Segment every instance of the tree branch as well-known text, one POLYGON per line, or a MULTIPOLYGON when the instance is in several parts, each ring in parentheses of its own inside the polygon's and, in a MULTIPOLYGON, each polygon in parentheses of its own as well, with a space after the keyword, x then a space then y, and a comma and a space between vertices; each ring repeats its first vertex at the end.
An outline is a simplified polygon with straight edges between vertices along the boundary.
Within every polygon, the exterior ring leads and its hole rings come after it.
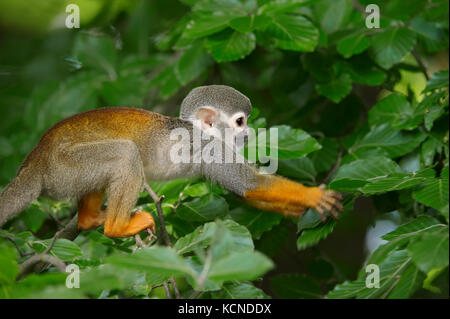
POLYGON ((43 270, 45 264, 50 264, 54 266, 63 273, 65 270, 65 263, 58 258, 54 256, 48 254, 54 246, 55 243, 58 238, 62 238, 70 240, 74 240, 77 236, 79 232, 77 225, 78 215, 77 217, 77 213, 66 226, 62 229, 56 232, 53 237, 52 241, 50 244, 42 253, 36 254, 32 256, 19 265, 19 273, 18 278, 21 278, 33 271, 36 265, 39 272, 43 270))
POLYGON ((430 78, 426 67, 421 58, 417 52, 415 48, 412 50, 412 54, 417 62, 419 66, 419 67, 425 76, 425 77, 428 82, 430 78))
MULTIPOLYGON (((146 190, 155 203, 155 205, 160 223, 160 228, 161 236, 166 246, 170 247, 172 246, 171 241, 166 229, 164 217, 161 204, 164 198, 163 194, 160 198, 146 182, 144 186, 146 190)), ((181 298, 181 296, 176 283, 175 279, 172 277, 167 281, 170 282, 174 290, 177 299, 181 298)), ((167 282, 165 282, 164 287, 166 294, 167 298, 171 299, 172 298, 167 282)))
POLYGON ((323 181, 323 184, 328 184, 338 169, 339 169, 342 158, 343 153, 343 149, 344 148, 340 147, 338 155, 336 160, 333 166, 323 181))

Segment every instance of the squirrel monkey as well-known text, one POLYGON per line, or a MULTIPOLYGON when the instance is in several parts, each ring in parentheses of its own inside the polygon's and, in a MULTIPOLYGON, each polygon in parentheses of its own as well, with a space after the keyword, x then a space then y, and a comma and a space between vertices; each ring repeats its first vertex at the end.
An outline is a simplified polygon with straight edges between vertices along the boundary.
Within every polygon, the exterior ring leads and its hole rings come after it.
MULTIPOLYGON (((151 214, 141 211, 131 213, 145 180, 164 180, 186 177, 202 176, 209 180, 216 182, 258 208, 298 218, 307 208, 314 208, 325 220, 324 209, 337 218, 337 210, 342 210, 339 193, 319 187, 308 187, 278 176, 262 174, 253 166, 247 163, 205 162, 174 163, 169 156, 172 145, 178 142, 170 138, 172 129, 183 128, 192 133, 196 124, 207 134, 211 128, 232 128, 235 136, 249 134, 246 123, 251 111, 251 101, 243 94, 228 86, 211 85, 193 89, 183 101, 179 119, 136 108, 114 107, 97 109, 74 115, 57 123, 44 133, 37 145, 25 158, 16 176, 0 194, 0 226, 27 207, 33 200, 42 195, 58 200, 72 198, 78 201, 78 228, 89 229, 104 225, 104 234, 110 237, 130 237, 148 228, 154 232, 155 224, 151 214), (105 195, 107 199, 106 210, 100 210, 105 195)), ((223 140, 216 140, 219 146, 228 147, 223 140)), ((190 134, 189 147, 193 144, 193 134, 190 134)))

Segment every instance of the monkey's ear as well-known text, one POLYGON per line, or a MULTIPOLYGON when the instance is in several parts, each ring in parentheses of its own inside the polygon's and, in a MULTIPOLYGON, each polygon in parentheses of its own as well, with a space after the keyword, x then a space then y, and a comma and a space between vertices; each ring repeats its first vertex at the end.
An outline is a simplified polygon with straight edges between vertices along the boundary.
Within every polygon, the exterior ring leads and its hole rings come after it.
POLYGON ((196 112, 196 119, 200 120, 202 125, 202 128, 207 129, 213 126, 214 122, 215 122, 218 115, 216 111, 214 109, 210 108, 202 107, 203 108, 199 108, 196 112))

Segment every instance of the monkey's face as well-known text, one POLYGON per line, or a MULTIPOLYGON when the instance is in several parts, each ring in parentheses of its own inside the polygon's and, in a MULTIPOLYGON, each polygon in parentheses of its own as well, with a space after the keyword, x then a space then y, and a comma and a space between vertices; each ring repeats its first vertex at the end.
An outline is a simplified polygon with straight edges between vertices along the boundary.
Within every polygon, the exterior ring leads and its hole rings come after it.
POLYGON ((198 127, 209 136, 214 136, 222 139, 232 147, 236 146, 237 150, 241 148, 245 145, 249 135, 249 130, 247 123, 248 115, 241 111, 229 114, 215 107, 205 106, 200 108, 196 111, 194 124, 198 127))

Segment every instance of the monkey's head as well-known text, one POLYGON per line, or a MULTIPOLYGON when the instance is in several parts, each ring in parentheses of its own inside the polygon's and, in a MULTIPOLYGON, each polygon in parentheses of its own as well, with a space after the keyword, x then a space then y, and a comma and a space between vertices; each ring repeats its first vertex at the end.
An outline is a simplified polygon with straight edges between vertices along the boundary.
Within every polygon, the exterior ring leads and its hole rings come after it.
POLYGON ((238 147, 242 147, 249 134, 247 123, 252 108, 250 100, 244 95, 235 89, 231 87, 223 85, 210 85, 195 88, 186 96, 182 103, 180 113, 180 118, 197 123, 203 131, 211 135, 216 135, 217 129, 224 136, 225 129, 231 129, 233 136, 233 141, 238 147))

